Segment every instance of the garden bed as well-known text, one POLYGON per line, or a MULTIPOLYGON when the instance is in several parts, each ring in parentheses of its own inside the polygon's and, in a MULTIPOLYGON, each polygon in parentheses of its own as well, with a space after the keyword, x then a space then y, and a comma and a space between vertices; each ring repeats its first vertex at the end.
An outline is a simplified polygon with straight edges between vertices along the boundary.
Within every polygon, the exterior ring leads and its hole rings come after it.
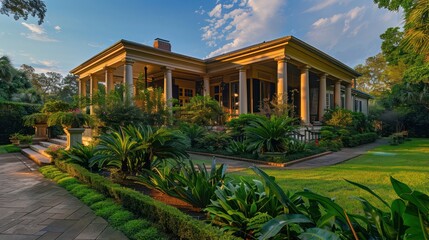
POLYGON ((191 154, 216 157, 239 161, 249 162, 257 164, 267 165, 279 167, 285 167, 295 163, 304 161, 329 154, 331 153, 331 151, 327 151, 320 149, 312 151, 299 153, 285 156, 284 161, 278 162, 262 160, 255 159, 243 157, 240 157, 232 155, 225 155, 216 153, 212 152, 208 152, 203 150, 197 149, 192 149, 192 151, 186 151, 191 154))

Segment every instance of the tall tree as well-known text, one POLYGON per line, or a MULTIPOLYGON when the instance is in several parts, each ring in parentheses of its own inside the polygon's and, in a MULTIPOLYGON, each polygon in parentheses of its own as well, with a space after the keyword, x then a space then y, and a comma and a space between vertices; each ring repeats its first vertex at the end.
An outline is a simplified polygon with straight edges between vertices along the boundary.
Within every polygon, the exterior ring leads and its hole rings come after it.
POLYGON ((402 40, 403 45, 406 50, 411 50, 416 53, 422 55, 426 57, 426 61, 429 62, 429 0, 374 0, 375 4, 376 2, 380 8, 386 8, 392 11, 398 11, 401 7, 404 11, 404 37, 402 40))
POLYGON ((403 63, 399 66, 389 66, 383 54, 380 53, 373 57, 369 57, 364 64, 360 64, 354 68, 363 75, 357 79, 357 88, 362 91, 366 92, 376 97, 381 96, 382 93, 390 90, 391 86, 401 81, 405 70, 405 66, 403 63))
POLYGON ((71 103, 77 95, 78 91, 78 85, 77 76, 70 74, 69 74, 63 78, 61 82, 61 88, 58 93, 58 98, 64 101, 71 103))
POLYGON ((37 17, 39 19, 38 22, 39 25, 43 23, 47 9, 45 3, 41 0, 0 0, 1 4, 0 10, 0 14, 4 14, 8 16, 13 14, 14 19, 17 20, 21 18, 27 20, 29 15, 33 17, 37 17))

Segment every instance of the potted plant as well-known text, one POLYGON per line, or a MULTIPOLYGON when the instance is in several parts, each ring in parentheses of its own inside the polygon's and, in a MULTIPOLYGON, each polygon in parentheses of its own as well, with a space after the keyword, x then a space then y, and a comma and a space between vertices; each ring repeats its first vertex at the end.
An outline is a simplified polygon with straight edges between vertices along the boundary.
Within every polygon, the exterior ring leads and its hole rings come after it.
POLYGON ((47 122, 49 114, 45 113, 33 113, 35 114, 28 115, 23 117, 25 127, 26 126, 33 126, 35 129, 35 134, 33 140, 37 142, 45 140, 48 138, 47 135, 48 127, 47 122))
POLYGON ((30 147, 28 146, 32 143, 33 137, 32 135, 21 135, 21 133, 18 137, 19 141, 19 145, 17 145, 21 148, 25 148, 30 147))
POLYGON ((14 133, 10 135, 9 139, 12 144, 16 146, 18 146, 20 142, 19 137, 22 134, 16 133, 14 133))
POLYGON ((67 138, 67 145, 66 150, 70 149, 70 148, 78 145, 78 143, 82 144, 82 135, 85 130, 84 126, 92 126, 94 122, 93 118, 90 115, 83 113, 78 109, 68 112, 57 112, 50 115, 48 119, 48 126, 61 125, 64 129, 65 134, 66 132, 67 138))

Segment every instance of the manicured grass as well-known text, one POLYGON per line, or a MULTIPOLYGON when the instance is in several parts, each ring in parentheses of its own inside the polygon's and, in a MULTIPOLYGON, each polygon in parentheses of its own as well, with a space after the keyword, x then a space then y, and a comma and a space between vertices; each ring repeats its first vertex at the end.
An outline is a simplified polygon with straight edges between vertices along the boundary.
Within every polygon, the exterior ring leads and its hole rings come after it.
MULTIPOLYGON (((341 164, 333 166, 302 170, 284 170, 268 168, 263 169, 270 175, 274 176, 281 187, 292 192, 300 191, 307 189, 332 198, 347 210, 351 212, 358 212, 361 207, 360 202, 352 198, 358 196, 364 197, 375 203, 379 207, 383 207, 377 200, 364 191, 344 181, 346 179, 366 185, 380 195, 386 200, 390 201, 397 197, 391 186, 389 178, 391 176, 407 184, 412 188, 422 192, 429 193, 429 139, 414 139, 397 146, 393 146, 387 145, 378 147, 361 156, 341 164)), ((255 178, 256 174, 250 169, 230 174, 235 177, 255 178)))
POLYGON ((19 152, 21 149, 18 147, 12 144, 7 144, 9 145, 0 145, 0 154, 6 153, 19 152))

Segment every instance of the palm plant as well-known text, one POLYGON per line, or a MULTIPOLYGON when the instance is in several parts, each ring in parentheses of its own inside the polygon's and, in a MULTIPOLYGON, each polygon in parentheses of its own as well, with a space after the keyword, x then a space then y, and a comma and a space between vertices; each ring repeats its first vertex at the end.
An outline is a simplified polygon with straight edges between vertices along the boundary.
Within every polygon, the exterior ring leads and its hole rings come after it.
POLYGON ((246 142, 249 146, 249 148, 256 149, 257 153, 272 152, 282 152, 286 150, 285 144, 285 140, 296 130, 296 126, 292 125, 295 119, 287 117, 276 117, 274 116, 270 118, 258 118, 250 122, 249 126, 245 128, 246 142))
POLYGON ((97 171, 98 167, 95 165, 91 165, 95 158, 96 160, 97 153, 95 148, 94 145, 90 145, 86 146, 82 144, 78 144, 77 146, 73 147, 68 151, 65 152, 65 156, 68 157, 67 163, 68 162, 75 163, 80 165, 92 171, 97 171))
POLYGON ((164 166, 161 168, 154 168, 154 171, 146 171, 149 177, 140 177, 139 180, 145 185, 152 188, 155 188, 169 195, 185 201, 195 207, 203 208, 210 204, 211 201, 214 197, 215 190, 222 185, 226 177, 227 166, 223 164, 216 168, 216 161, 213 160, 209 171, 205 165, 206 164, 200 165, 198 164, 195 166, 192 161, 188 161, 188 164, 183 166, 178 171, 176 167, 168 166, 164 166))
POLYGON ((403 41, 406 49, 409 49, 419 54, 421 54, 427 58, 427 61, 429 61, 429 9, 429 5, 427 0, 417 0, 411 9, 406 17, 405 32, 403 41))
POLYGON ((223 112, 222 108, 219 104, 219 102, 213 99, 209 96, 200 96, 198 95, 191 98, 189 103, 186 104, 178 109, 180 114, 179 118, 187 122, 202 125, 213 125, 217 124, 223 120, 223 112))
POLYGON ((185 123, 180 126, 180 130, 189 138, 190 142, 190 147, 196 147, 198 144, 198 140, 203 138, 205 133, 208 131, 203 127, 200 126, 196 124, 189 124, 185 123))
POLYGON ((130 136, 121 128, 117 131, 113 131, 110 133, 101 135, 99 145, 95 148, 98 154, 94 157, 89 166, 92 167, 96 165, 100 168, 108 168, 119 169, 121 173, 123 178, 125 178, 129 175, 135 175, 142 169, 144 164, 143 159, 136 157, 136 152, 143 148, 143 146, 139 146, 137 141, 130 136))
POLYGON ((122 130, 135 141, 139 147, 139 150, 135 154, 137 158, 141 158, 144 163, 144 168, 151 170, 153 162, 158 163, 168 159, 180 161, 189 157, 186 151, 188 144, 186 136, 182 134, 182 131, 168 129, 163 127, 155 130, 149 125, 141 125, 133 126, 130 125, 122 130))

